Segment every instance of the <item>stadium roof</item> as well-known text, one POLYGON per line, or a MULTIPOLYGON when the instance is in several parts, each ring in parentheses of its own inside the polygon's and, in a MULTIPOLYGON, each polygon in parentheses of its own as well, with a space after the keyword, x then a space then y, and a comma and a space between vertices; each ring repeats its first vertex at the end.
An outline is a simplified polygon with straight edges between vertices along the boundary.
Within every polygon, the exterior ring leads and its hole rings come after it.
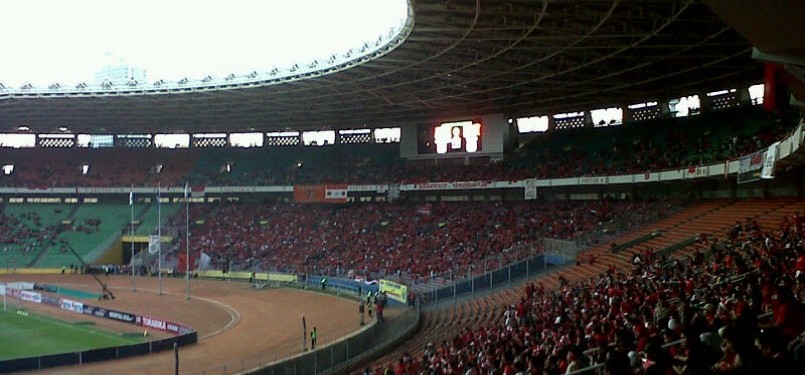
POLYGON ((181 92, 131 94, 116 90, 80 95, 53 93, 0 93, 0 130, 8 131, 25 124, 36 132, 49 132, 65 126, 75 132, 98 132, 181 131, 186 132, 341 128, 396 126, 407 122, 502 113, 514 117, 621 105, 651 99, 662 99, 756 82, 762 78, 762 64, 752 58, 750 44, 698 1, 642 1, 568 0, 564 1, 418 0, 413 2, 413 27, 403 43, 376 59, 342 71, 289 82, 229 90, 188 89, 181 92))

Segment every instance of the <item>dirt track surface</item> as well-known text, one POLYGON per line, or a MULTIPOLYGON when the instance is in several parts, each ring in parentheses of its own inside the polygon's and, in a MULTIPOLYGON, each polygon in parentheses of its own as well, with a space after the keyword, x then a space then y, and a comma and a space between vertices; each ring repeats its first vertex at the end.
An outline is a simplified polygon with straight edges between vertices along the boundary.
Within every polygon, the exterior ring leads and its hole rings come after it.
MULTIPOLYGON (((180 374, 213 374, 236 373, 301 352, 302 329, 301 316, 305 315, 308 331, 315 325, 319 335, 317 346, 323 346, 360 328, 356 303, 336 297, 289 289, 251 289, 247 283, 191 280, 191 300, 186 299, 184 279, 163 279, 163 295, 158 295, 157 279, 136 279, 136 292, 132 291, 131 278, 124 276, 101 277, 118 298, 111 301, 84 300, 68 297, 89 304, 129 312, 149 315, 193 327, 199 331, 199 344, 180 348, 180 374)), ((67 374, 174 374, 174 354, 172 350, 157 354, 77 366, 60 367, 38 373, 67 374)), ((0 282, 20 281, 46 283, 91 292, 99 293, 100 288, 91 277, 82 275, 1 275, 0 282)), ((37 312, 61 318, 96 321, 97 325, 119 332, 141 331, 142 327, 65 312, 51 306, 36 306, 37 312)), ((164 336, 149 330, 150 337, 164 336)))

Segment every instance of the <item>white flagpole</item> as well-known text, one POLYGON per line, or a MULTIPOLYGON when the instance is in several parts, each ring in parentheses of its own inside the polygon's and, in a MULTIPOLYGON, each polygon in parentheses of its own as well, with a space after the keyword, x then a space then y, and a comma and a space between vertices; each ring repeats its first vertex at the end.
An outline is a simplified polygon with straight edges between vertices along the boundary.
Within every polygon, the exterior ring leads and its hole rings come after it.
POLYGON ((129 201, 131 210, 131 228, 130 233, 131 239, 131 249, 130 270, 132 277, 131 287, 133 292, 136 291, 135 271, 133 263, 134 258, 135 254, 134 229, 134 205, 133 184, 130 191, 129 201))
POLYGON ((158 237, 159 239, 157 244, 158 252, 158 294, 161 295, 163 294, 162 287, 162 279, 161 272, 162 268, 161 266, 162 262, 161 247, 161 192, 160 194, 161 187, 161 183, 158 183, 157 194, 158 216, 158 237))
POLYGON ((190 285, 189 281, 190 279, 189 274, 190 268, 189 245, 190 238, 189 225, 189 184, 190 183, 186 182, 184 193, 185 200, 186 206, 186 299, 189 300, 190 298, 190 285))

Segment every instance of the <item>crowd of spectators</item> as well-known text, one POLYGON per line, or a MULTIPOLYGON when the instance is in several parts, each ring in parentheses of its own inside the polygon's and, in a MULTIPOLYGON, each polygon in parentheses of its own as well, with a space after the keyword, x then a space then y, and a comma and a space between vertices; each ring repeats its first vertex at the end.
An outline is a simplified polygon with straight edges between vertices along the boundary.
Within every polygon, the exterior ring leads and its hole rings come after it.
POLYGON ((197 150, 186 150, 123 148, 37 148, 15 150, 5 153, 0 158, 0 163, 15 166, 11 174, 0 173, 0 186, 23 187, 34 189, 58 187, 156 186, 160 183, 164 186, 182 186, 191 167, 198 157, 197 150))
POLYGON ((633 254, 634 268, 627 271, 610 270, 606 273, 582 282, 562 282, 559 290, 548 290, 542 282, 528 284, 519 303, 501 307, 502 319, 484 326, 465 329, 442 341, 429 344, 417 355, 406 354, 390 368, 368 369, 367 374, 543 374, 548 375, 569 373, 598 364, 610 375, 657 374, 801 374, 805 364, 805 252, 803 246, 802 218, 798 215, 782 220, 779 228, 763 230, 751 221, 741 223, 724 239, 709 238, 709 248, 684 258, 661 258, 648 251, 633 254))
MULTIPOLYGON (((530 246, 543 237, 569 239, 575 239, 603 229, 610 229, 614 222, 622 229, 645 218, 653 202, 601 200, 570 202, 528 202, 418 203, 327 205, 266 204, 262 205, 227 203, 194 207, 191 213, 192 248, 213 257, 212 267, 223 267, 225 262, 232 269, 267 270, 330 275, 391 275, 415 281, 453 270, 466 271, 470 265, 481 272, 486 258, 498 258, 514 248, 530 246)), ((184 236, 180 235, 176 248, 185 249, 184 236)))
POLYGON ((37 212, 28 212, 17 215, 3 213, 0 216, 0 246, 2 246, 2 255, 13 255, 14 250, 21 255, 27 255, 40 250, 42 246, 60 233, 61 229, 58 225, 43 225, 41 217, 37 212))

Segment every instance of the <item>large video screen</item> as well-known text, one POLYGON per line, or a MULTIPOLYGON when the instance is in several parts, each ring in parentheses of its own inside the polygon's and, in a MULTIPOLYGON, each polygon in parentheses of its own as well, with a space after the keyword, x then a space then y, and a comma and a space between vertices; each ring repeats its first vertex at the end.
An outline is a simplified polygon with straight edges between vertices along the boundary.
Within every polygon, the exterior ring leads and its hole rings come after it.
POLYGON ((424 124, 418 126, 418 154, 425 154, 475 153, 482 150, 482 125, 480 119, 454 122, 449 122, 438 124, 424 124))

